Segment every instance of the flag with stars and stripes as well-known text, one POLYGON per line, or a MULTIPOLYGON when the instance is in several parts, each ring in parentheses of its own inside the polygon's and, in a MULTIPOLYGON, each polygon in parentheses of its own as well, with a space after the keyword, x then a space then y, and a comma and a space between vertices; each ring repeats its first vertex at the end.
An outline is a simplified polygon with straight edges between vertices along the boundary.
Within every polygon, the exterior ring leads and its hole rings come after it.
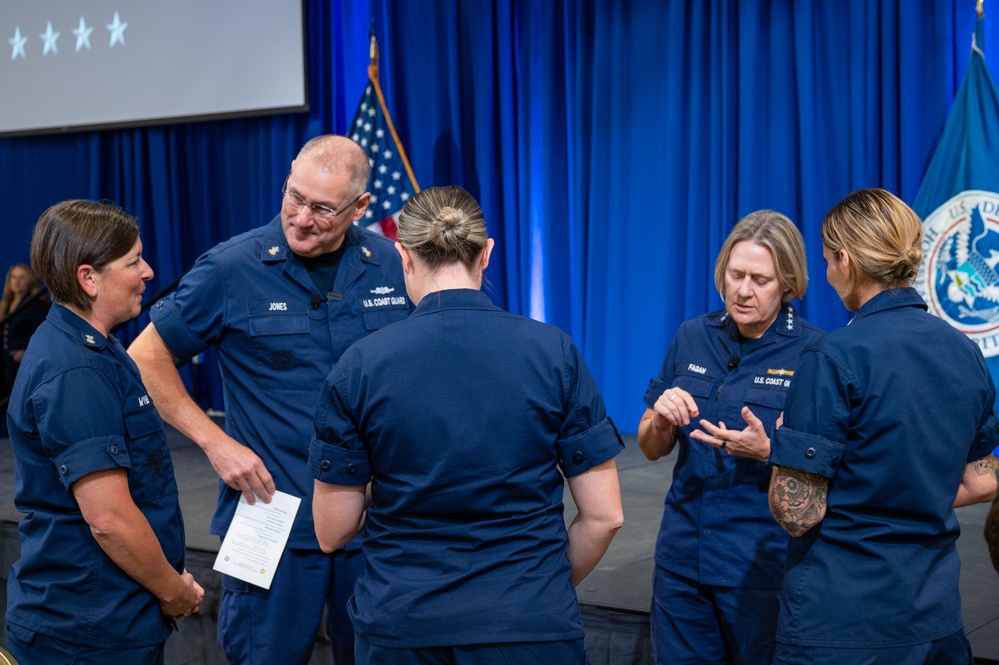
POLYGON ((371 199, 364 218, 360 224, 393 240, 397 238, 397 224, 399 212, 407 200, 420 190, 390 117, 378 81, 377 45, 373 34, 371 40, 371 63, 369 67, 369 80, 349 130, 348 135, 363 148, 368 156, 371 169, 368 190, 371 194, 371 199))

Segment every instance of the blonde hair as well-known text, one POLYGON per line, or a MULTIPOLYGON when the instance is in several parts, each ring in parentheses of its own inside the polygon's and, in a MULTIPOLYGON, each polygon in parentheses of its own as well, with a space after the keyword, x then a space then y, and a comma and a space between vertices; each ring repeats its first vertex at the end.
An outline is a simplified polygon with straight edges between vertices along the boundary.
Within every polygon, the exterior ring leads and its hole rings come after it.
POLYGON ((782 302, 787 302, 805 296, 808 284, 808 272, 803 239, 800 232, 790 219, 784 215, 772 210, 760 210, 751 213, 742 218, 732 230, 722 247, 715 262, 714 276, 716 288, 723 298, 725 293, 725 274, 733 247, 739 242, 748 240, 768 249, 773 261, 777 277, 783 289, 782 302))
POLYGON ((14 296, 10 283, 12 274, 15 269, 21 269, 26 274, 28 287, 27 297, 36 293, 41 289, 41 285, 37 276, 31 269, 29 265, 24 263, 16 263, 11 266, 7 272, 2 293, 2 297, 0 297, 0 317, 10 313, 12 303, 14 296))
POLYGON ((822 243, 834 254, 845 248, 851 258, 850 276, 851 290, 861 281, 869 280, 887 288, 909 286, 916 275, 922 258, 922 243, 923 229, 921 220, 903 201, 884 189, 870 188, 852 192, 827 212, 821 230, 822 243))
POLYGON ((296 161, 308 158, 316 163, 321 171, 332 172, 347 170, 350 175, 350 193, 347 195, 353 198, 365 193, 370 174, 370 163, 364 150, 354 141, 348 137, 330 134, 314 137, 304 144, 296 157, 296 161))
POLYGON ((476 261, 487 244, 488 237, 483 214, 478 202, 463 188, 455 186, 425 188, 408 200, 400 213, 398 225, 398 242, 418 256, 431 271, 445 265, 460 263, 470 270, 474 269, 476 261))

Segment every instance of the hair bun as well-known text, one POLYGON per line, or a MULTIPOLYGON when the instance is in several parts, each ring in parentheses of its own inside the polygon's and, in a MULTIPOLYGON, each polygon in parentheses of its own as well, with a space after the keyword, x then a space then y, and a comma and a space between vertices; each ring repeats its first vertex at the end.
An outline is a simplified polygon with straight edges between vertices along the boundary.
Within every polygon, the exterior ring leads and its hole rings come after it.
POLYGON ((437 216, 437 220, 448 226, 455 226, 461 222, 464 217, 464 213, 460 210, 456 208, 448 206, 441 209, 437 216))
POLYGON ((470 230, 467 221, 467 216, 462 210, 452 207, 443 207, 432 222, 432 230, 437 239, 436 244, 443 248, 457 248, 469 236, 470 230))
POLYGON ((456 185, 423 189, 408 200, 398 216, 398 240, 401 245, 416 253, 431 270, 453 263, 458 263, 475 270, 480 256, 488 241, 482 210, 478 203, 467 191, 456 185))

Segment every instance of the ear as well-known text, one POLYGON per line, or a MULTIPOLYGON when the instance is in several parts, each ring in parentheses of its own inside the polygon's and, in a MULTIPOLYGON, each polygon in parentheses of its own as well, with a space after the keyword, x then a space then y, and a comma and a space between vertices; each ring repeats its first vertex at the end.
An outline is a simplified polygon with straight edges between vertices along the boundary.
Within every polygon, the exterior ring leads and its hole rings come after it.
POLYGON ((369 205, 371 198, 370 192, 365 192, 360 196, 355 205, 354 214, 352 218, 352 222, 357 222, 363 217, 369 205))
POLYGON ((96 298, 98 290, 98 279, 99 273, 90 265, 85 264, 78 267, 76 275, 78 282, 83 290, 91 299, 96 298))
POLYGON ((413 260, 409 250, 396 241, 394 244, 400 256, 404 273, 405 274, 411 274, 413 270, 413 260))
POLYGON ((494 247, 495 243, 492 238, 488 238, 486 246, 483 249, 480 255, 479 262, 479 267, 481 271, 485 271, 489 263, 491 252, 494 247))
POLYGON ((845 275, 851 275, 851 258, 848 251, 844 248, 837 251, 837 260, 845 275))

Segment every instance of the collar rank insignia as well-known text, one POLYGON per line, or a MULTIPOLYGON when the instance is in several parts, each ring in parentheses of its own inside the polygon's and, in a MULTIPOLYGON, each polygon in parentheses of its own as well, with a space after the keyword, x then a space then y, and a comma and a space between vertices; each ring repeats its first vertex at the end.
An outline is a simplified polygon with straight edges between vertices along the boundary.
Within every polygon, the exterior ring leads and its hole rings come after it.
POLYGON ((85 334, 85 343, 92 345, 96 345, 96 342, 94 338, 91 334, 85 334))
POLYGON ((273 246, 267 250, 268 254, 270 254, 272 257, 277 255, 281 249, 277 246, 273 246))
POLYGON ((361 249, 362 253, 368 258, 372 257, 372 253, 366 246, 362 246, 361 249))

